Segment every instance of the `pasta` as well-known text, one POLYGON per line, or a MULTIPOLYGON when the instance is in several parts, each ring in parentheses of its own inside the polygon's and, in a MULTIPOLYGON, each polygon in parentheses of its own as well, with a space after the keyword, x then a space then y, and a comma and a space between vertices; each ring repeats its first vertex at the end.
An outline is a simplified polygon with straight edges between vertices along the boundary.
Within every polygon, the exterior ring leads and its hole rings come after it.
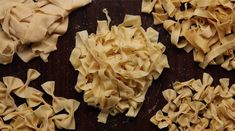
POLYGON ((75 129, 75 124, 74 113, 78 108, 80 103, 78 101, 71 99, 67 99, 62 97, 58 97, 54 96, 55 82, 51 81, 42 84, 42 87, 45 92, 53 98, 52 105, 48 104, 43 98, 43 92, 40 91, 34 88, 29 86, 30 82, 36 79, 40 76, 40 73, 33 69, 29 69, 27 75, 27 79, 25 83, 20 79, 16 77, 9 76, 7 77, 3 77, 3 82, 0 82, 0 130, 5 131, 21 130, 26 131, 24 130, 31 131, 55 131, 56 127, 60 129, 75 129), (10 93, 14 93, 17 97, 25 99, 26 103, 24 103, 18 106, 16 105, 14 100, 10 93), (61 113, 64 109, 67 113, 61 113))
POLYGON ((235 68, 235 57, 234 59, 235 39, 234 35, 235 27, 235 20, 234 18, 235 14, 234 7, 235 5, 233 0, 142 0, 142 12, 149 13, 153 11, 154 24, 158 25, 162 24, 165 29, 171 34, 171 43, 178 48, 182 48, 189 53, 189 52, 193 51, 194 61, 199 62, 200 67, 205 68, 209 65, 220 65, 227 70, 231 70, 235 68))
POLYGON ((107 10, 103 10, 106 14, 108 21, 98 21, 97 33, 89 35, 87 31, 78 32, 76 36, 76 46, 72 52, 70 58, 70 60, 76 71, 80 71, 75 88, 79 92, 84 92, 84 101, 90 105, 99 108, 101 111, 97 118, 99 122, 106 123, 109 114, 114 115, 118 113, 124 113, 126 110, 126 116, 131 117, 135 117, 138 113, 145 99, 145 95, 153 80, 158 78, 164 69, 169 67, 166 55, 162 54, 165 50, 165 46, 158 42, 158 32, 152 28, 148 28, 146 32, 141 26, 141 20, 140 16, 126 15, 123 22, 117 26, 113 26, 109 30, 109 24, 111 20, 108 16, 107 10))
POLYGON ((168 102, 163 108, 163 109, 158 111, 155 116, 152 117, 150 121, 162 129, 168 127, 169 131, 194 131, 198 130, 203 131, 207 130, 210 131, 219 131, 217 130, 225 131, 223 130, 231 131, 235 130, 235 98, 235 83, 229 87, 229 78, 223 78, 219 80, 220 84, 216 86, 212 86, 213 79, 208 73, 204 73, 202 80, 198 79, 198 80, 193 79, 185 82, 175 82, 172 89, 168 89, 162 92, 164 97, 168 102))
POLYGON ((25 63, 36 57, 40 57, 45 62, 49 61, 47 59, 50 53, 51 52, 57 50, 56 46, 58 37, 62 35, 66 32, 68 24, 68 15, 71 11, 75 9, 86 5, 92 1, 90 0, 36 0, 0 0, 0 37, 1 41, 0 46, 0 64, 7 64, 11 63, 13 58, 14 54, 17 54, 25 63))

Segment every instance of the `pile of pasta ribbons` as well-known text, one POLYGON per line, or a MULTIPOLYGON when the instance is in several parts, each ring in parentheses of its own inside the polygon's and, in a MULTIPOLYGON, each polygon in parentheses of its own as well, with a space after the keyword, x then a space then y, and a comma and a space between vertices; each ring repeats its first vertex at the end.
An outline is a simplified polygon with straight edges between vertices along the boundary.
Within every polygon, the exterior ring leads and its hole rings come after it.
POLYGON ((205 68, 209 65, 220 65, 227 70, 231 70, 235 68, 235 60, 234 56, 235 42, 235 12, 234 10, 235 4, 234 0, 142 0, 142 12, 148 13, 152 12, 154 20, 154 25, 163 24, 163 27, 170 33, 171 37, 171 41, 175 46, 179 48, 184 48, 188 52, 193 51, 194 61, 198 62, 200 63, 200 67, 205 68))
POLYGON ((89 105, 100 108, 101 112, 98 116, 98 122, 106 123, 109 114, 114 115, 127 111, 126 116, 135 117, 138 113, 145 99, 145 95, 153 80, 158 78, 164 69, 169 67, 168 63, 167 56, 162 53, 165 51, 165 46, 158 41, 159 33, 152 28, 148 28, 146 32, 141 26, 141 20, 140 16, 126 15, 123 22, 117 26, 113 26, 109 30, 110 17, 109 19, 108 15, 105 11, 108 21, 98 21, 97 33, 89 35, 87 31, 78 32, 76 38, 76 46, 72 52, 70 60, 75 69, 79 71, 78 81, 75 87, 78 92, 84 92, 84 100, 89 105))
POLYGON ((12 62, 14 54, 17 54, 25 63, 36 57, 40 57, 45 62, 47 62, 49 54, 57 49, 56 45, 59 36, 63 35, 67 31, 68 23, 68 17, 69 13, 75 9, 86 5, 92 1, 90 0, 36 0, 0 0, 0 40, 1 38, 0 47, 0 64, 8 64, 12 62))

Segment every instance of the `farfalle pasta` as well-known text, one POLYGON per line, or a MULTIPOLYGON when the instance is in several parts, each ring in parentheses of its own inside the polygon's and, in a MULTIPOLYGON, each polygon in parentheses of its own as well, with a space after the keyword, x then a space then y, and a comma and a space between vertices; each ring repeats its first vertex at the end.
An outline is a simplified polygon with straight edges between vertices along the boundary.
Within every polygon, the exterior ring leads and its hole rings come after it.
POLYGON ((20 79, 16 77, 9 76, 7 77, 3 77, 3 82, 0 82, 0 130, 5 131, 19 130, 30 131, 55 131, 56 127, 60 129, 75 129, 75 124, 74 113, 78 108, 80 103, 78 101, 71 99, 67 99, 62 97, 58 97, 54 96, 55 82, 51 81, 42 84, 42 87, 45 92, 52 97, 53 101, 52 100, 52 105, 48 104, 43 98, 43 92, 40 91, 34 88, 29 86, 30 81, 37 79, 40 75, 40 73, 33 69, 29 69, 27 75, 27 79, 25 83, 20 79), (17 106, 11 94, 12 93, 20 98, 25 99, 26 103, 17 106), (65 113, 61 113, 61 111, 65 111, 65 113))
POLYGON ((200 67, 205 68, 209 65, 220 65, 227 70, 231 70, 235 68, 235 60, 234 56, 235 42, 235 33, 234 35, 235 27, 235 20, 234 18, 235 14, 234 7, 235 5, 233 0, 142 0, 142 12, 148 13, 152 12, 154 20, 154 25, 163 24, 163 26, 171 35, 171 43, 180 48, 184 48, 188 52, 193 51, 194 61, 198 62, 200 63, 200 67))
MULTIPOLYGON (((89 35, 87 31, 78 32, 76 36, 76 46, 71 54, 70 60, 76 71, 80 71, 75 88, 78 92, 84 92, 84 101, 90 105, 99 108, 101 111, 98 117, 98 122, 106 123, 109 114, 114 115, 118 113, 124 113, 126 110, 126 116, 131 117, 135 117, 138 113, 145 99, 145 95, 153 80, 158 78, 162 72, 164 68, 169 67, 167 57, 163 53, 165 50, 165 46, 158 42, 158 32, 152 28, 148 28, 146 32, 141 26, 141 20, 140 16, 126 15, 123 22, 117 26, 113 26, 109 29, 110 18, 108 17, 108 21, 98 21, 97 33, 89 35)), ((104 10, 107 17, 108 15, 107 10, 104 10)))
POLYGON ((198 79, 198 80, 193 79, 185 82, 175 82, 173 85, 173 89, 167 89, 162 93, 167 103, 163 108, 163 109, 158 111, 155 116, 152 117, 150 121, 159 127, 160 129, 168 127, 168 130, 173 131, 207 131, 205 130, 212 131, 231 131, 235 130, 235 84, 229 86, 229 78, 223 78, 219 80, 220 84, 216 86, 212 86, 213 82, 213 78, 208 74, 204 73, 202 80, 198 79))
POLYGON ((62 35, 66 32, 68 24, 68 16, 71 11, 75 9, 86 5, 92 1, 90 0, 30 0, 0 0, 0 37, 1 41, 0 46, 0 64, 7 64, 11 63, 13 58, 14 54, 17 54, 25 63, 36 57, 41 57, 42 60, 46 62, 50 52, 55 51, 58 37, 62 35))

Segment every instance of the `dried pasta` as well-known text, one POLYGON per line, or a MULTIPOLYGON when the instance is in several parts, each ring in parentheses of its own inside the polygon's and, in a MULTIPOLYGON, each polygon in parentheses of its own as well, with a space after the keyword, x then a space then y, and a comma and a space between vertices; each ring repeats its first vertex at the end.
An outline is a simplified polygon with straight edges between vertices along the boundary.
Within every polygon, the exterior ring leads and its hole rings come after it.
POLYGON ((90 0, 36 0, 0 0, 0 37, 1 41, 0 46, 0 64, 7 64, 11 63, 13 58, 14 54, 17 54, 25 63, 36 57, 40 57, 43 61, 47 62, 50 52, 55 51, 58 37, 62 35, 66 32, 68 24, 68 16, 71 11, 75 9, 86 5, 92 1, 90 0))
POLYGON ((49 81, 43 84, 42 85, 43 90, 49 95, 53 98, 52 105, 48 104, 43 98, 43 92, 40 91, 34 88, 29 86, 30 82, 36 79, 40 76, 40 73, 33 69, 29 69, 27 75, 27 79, 25 83, 20 79, 16 77, 8 76, 3 78, 3 82, 0 82, 0 131, 14 131, 18 130, 27 131, 55 131, 56 127, 60 129, 75 129, 75 124, 74 113, 78 108, 80 103, 78 101, 71 99, 67 99, 62 97, 58 97, 54 96, 55 82, 49 81), (25 99, 26 102, 18 106, 16 105, 11 93, 12 93, 20 98, 25 99), (61 111, 65 111, 67 113, 61 113, 61 111))
POLYGON ((208 73, 204 73, 202 80, 198 79, 199 80, 192 79, 188 81, 184 82, 177 82, 173 84, 173 89, 167 89, 162 93, 167 103, 163 108, 163 109, 158 111, 155 116, 152 117, 150 121, 156 125, 160 128, 164 128, 168 127, 169 131, 226 131, 234 131, 235 129, 235 84, 229 86, 229 78, 223 78, 219 80, 220 84, 216 86, 212 86, 213 79, 208 73))
MULTIPOLYGON (((70 60, 76 71, 80 71, 75 88, 78 92, 84 92, 84 101, 90 105, 99 108, 101 111, 97 118, 99 122, 106 123, 109 114, 114 115, 126 112, 126 116, 131 117, 135 117, 138 113, 145 99, 145 95, 153 80, 158 78, 164 69, 169 67, 166 55, 162 54, 165 50, 165 46, 158 41, 158 32, 152 28, 148 28, 146 32, 141 26, 141 20, 140 16, 126 15, 123 22, 117 26, 113 26, 109 29, 110 18, 108 16, 108 21, 98 21, 97 33, 89 35, 87 31, 78 32, 76 36, 76 46, 71 54, 70 60)), ((107 17, 108 15, 107 10, 103 10, 107 17)))
POLYGON ((200 67, 205 68, 209 65, 220 65, 227 70, 231 70, 235 68, 235 59, 234 55, 235 43, 235 33, 234 35, 235 27, 235 21, 234 0, 142 0, 142 12, 148 13, 152 12, 154 20, 154 25, 163 24, 163 26, 171 35, 171 43, 178 48, 182 48, 189 53, 189 52, 193 51, 194 61, 199 62, 200 67))

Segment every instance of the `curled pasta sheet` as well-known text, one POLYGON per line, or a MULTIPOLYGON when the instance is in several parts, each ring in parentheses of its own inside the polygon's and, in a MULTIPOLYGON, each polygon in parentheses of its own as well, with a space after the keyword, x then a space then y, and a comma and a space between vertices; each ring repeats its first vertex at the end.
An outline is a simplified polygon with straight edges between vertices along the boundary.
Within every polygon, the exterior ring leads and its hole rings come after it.
MULTIPOLYGON (((158 42, 158 32, 152 28, 148 28, 146 32, 141 26, 141 20, 140 16, 126 15, 123 22, 117 26, 113 26, 109 29, 110 18, 108 21, 98 21, 97 33, 89 35, 87 31, 78 32, 76 36, 76 46, 71 54, 70 60, 76 71, 79 71, 78 81, 75 87, 78 92, 84 92, 84 101, 90 105, 99 108, 101 111, 98 117, 98 122, 106 123, 109 114, 114 115, 127 111, 126 116, 131 117, 135 117, 138 113, 145 99, 145 95, 153 80, 158 78, 164 69, 169 67, 168 63, 167 56, 162 53, 165 51, 165 46, 158 42)), ((106 10, 104 10, 107 16, 108 15, 106 10)))
POLYGON ((180 48, 184 48, 188 52, 193 51, 194 61, 199 62, 199 67, 205 68, 209 65, 220 65, 227 70, 231 70, 235 68, 235 59, 234 55, 235 43, 235 33, 234 35, 235 27, 235 21, 234 0, 156 0, 142 0, 142 12, 148 13, 152 12, 154 19, 154 25, 163 24, 163 26, 171 35, 171 43, 180 48))
POLYGON ((62 35, 66 32, 68 24, 68 16, 71 11, 75 9, 86 5, 92 1, 90 0, 36 0, 0 0, 0 37, 1 41, 0 46, 0 64, 8 64, 12 62, 13 57, 15 53, 25 62, 27 62, 36 57, 41 57, 42 60, 46 62, 50 52, 55 51, 58 37, 62 35))
POLYGON ((220 79, 219 82, 220 84, 216 86, 212 86, 213 82, 213 78, 208 74, 204 73, 202 80, 198 79, 199 80, 192 79, 188 81, 184 82, 175 82, 173 85, 173 89, 168 89, 162 92, 164 97, 168 103, 149 120, 160 128, 160 129, 168 127, 170 131, 220 131, 234 131, 235 129, 235 84, 230 86, 229 83, 229 79, 225 78, 220 79))
POLYGON ((45 92, 52 97, 52 105, 48 104, 43 98, 43 92, 40 91, 34 88, 29 86, 30 82, 36 79, 40 76, 40 73, 33 69, 29 69, 27 75, 27 79, 25 83, 20 79, 15 77, 10 76, 6 77, 3 77, 3 82, 0 82, 0 130, 7 131, 23 130, 24 131, 54 131, 56 127, 60 129, 75 129, 75 124, 74 113, 78 108, 80 103, 77 101, 72 99, 68 99, 61 97, 56 97, 54 94, 55 82, 51 81, 42 84, 42 87, 45 92), (15 103, 13 97, 11 97, 11 93, 13 93, 20 98, 24 98, 26 102, 18 106, 15 103), (68 113, 61 113, 62 110, 68 113))

